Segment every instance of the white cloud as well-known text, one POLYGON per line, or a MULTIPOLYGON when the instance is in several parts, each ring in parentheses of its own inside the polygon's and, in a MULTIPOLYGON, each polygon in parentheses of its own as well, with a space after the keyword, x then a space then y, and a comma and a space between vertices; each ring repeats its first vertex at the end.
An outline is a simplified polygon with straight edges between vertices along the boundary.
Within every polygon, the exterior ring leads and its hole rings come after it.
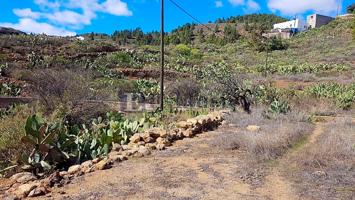
POLYGON ((19 17, 24 18, 29 18, 36 19, 40 18, 41 14, 42 13, 34 12, 29 8, 25 8, 27 9, 13 9, 13 13, 19 17))
POLYGON ((247 3, 247 8, 245 8, 249 11, 255 11, 260 10, 260 5, 256 2, 253 0, 248 0, 247 3))
POLYGON ((333 14, 337 9, 337 0, 284 0, 269 0, 268 2, 268 6, 271 11, 275 12, 277 11, 281 12, 281 14, 285 15, 289 15, 289 16, 297 14, 301 14, 308 11, 312 11, 323 14, 333 14))
POLYGON ((215 2, 215 6, 216 8, 220 8, 224 6, 222 1, 218 1, 220 0, 216 1, 215 2))
POLYGON ((60 7, 60 3, 57 1, 51 2, 47 0, 34 0, 35 4, 36 4, 42 7, 42 8, 57 9, 60 7))
POLYGON ((6 27, 10 27, 16 29, 29 33, 41 34, 43 33, 48 35, 65 36, 73 36, 77 34, 74 32, 53 26, 47 23, 40 23, 32 19, 28 18, 23 18, 19 20, 19 23, 0 23, 0 26, 6 27))
POLYGON ((234 6, 244 5, 245 4, 244 0, 229 0, 230 3, 234 6))
POLYGON ((70 35, 75 32, 67 31, 65 29, 79 29, 86 25, 90 25, 93 19, 97 18, 97 13, 102 13, 117 16, 131 16, 134 14, 129 9, 127 3, 123 2, 123 0, 34 0, 34 3, 39 6, 39 11, 34 12, 31 8, 19 9, 13 9, 14 14, 20 17, 18 24, 8 23, 3 23, 3 25, 8 25, 14 28, 27 32, 38 33, 38 32, 53 35, 70 35), (35 26, 31 28, 30 24, 35 26), (64 29, 58 27, 66 27, 64 29), (44 28, 40 29, 37 28, 44 28))
POLYGON ((128 8, 127 3, 125 3, 120 0, 108 0, 102 4, 102 11, 113 15, 120 16, 131 16, 134 14, 128 8))
POLYGON ((83 25, 90 25, 91 23, 92 17, 81 14, 68 10, 63 10, 65 11, 61 11, 55 12, 51 14, 45 14, 45 17, 52 22, 62 25, 76 25, 74 26, 83 25))

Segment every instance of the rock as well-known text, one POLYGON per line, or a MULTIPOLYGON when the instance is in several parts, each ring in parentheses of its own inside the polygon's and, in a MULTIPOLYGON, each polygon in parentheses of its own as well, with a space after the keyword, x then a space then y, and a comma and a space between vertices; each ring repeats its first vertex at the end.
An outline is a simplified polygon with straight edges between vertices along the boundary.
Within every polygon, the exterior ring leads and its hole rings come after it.
POLYGON ((163 150, 167 147, 165 146, 167 145, 160 143, 156 145, 156 149, 159 150, 163 150))
POLYGON ((145 143, 154 143, 155 141, 155 139, 154 138, 149 136, 150 137, 145 137, 144 140, 145 143))
POLYGON ((41 184, 41 186, 48 187, 52 187, 56 184, 60 183, 63 178, 60 174, 61 173, 57 171, 53 173, 50 176, 45 179, 44 179, 40 182, 41 184))
POLYGON ((17 196, 21 198, 22 197, 26 197, 31 191, 37 187, 37 183, 30 183, 26 184, 20 185, 14 193, 17 196))
POLYGON ((123 151, 128 150, 132 147, 128 145, 122 145, 122 147, 123 151))
POLYGON ((157 140, 157 144, 156 147, 158 150, 162 150, 169 146, 171 146, 171 142, 166 138, 162 138, 160 136, 157 140))
POLYGON ((186 137, 190 138, 194 136, 193 131, 190 129, 186 130, 183 132, 184 137, 186 137))
POLYGON ((99 157, 97 158, 96 158, 92 160, 93 164, 95 164, 101 161, 103 159, 99 157))
POLYGON ((84 173, 90 173, 94 171, 94 166, 93 168, 94 163, 90 160, 86 161, 81 164, 81 171, 84 173))
POLYGON ((130 150, 126 150, 120 153, 123 154, 121 155, 128 157, 132 155, 132 154, 130 150))
POLYGON ((106 158, 102 160, 96 164, 95 163, 95 168, 99 170, 104 170, 110 168, 111 166, 112 161, 110 159, 106 158))
POLYGON ((140 134, 134 134, 130 139, 130 143, 136 143, 140 142, 142 138, 141 138, 140 134))
POLYGON ((246 129, 249 131, 254 132, 260 131, 259 130, 262 128, 260 126, 254 125, 249 125, 249 127, 248 125, 246 129))
POLYGON ((48 193, 49 191, 44 187, 38 187, 34 189, 28 194, 28 197, 36 197, 44 195, 48 193))
POLYGON ((67 174, 68 176, 68 172, 66 171, 62 171, 58 173, 60 174, 59 175, 62 177, 66 176, 67 174))
POLYGON ((114 143, 112 147, 112 151, 116 151, 119 152, 123 150, 123 149, 121 145, 117 143, 114 143))
POLYGON ((156 144, 154 143, 148 143, 144 146, 151 150, 153 150, 157 149, 156 146, 156 144))
POLYGON ((175 125, 179 128, 185 129, 192 128, 192 124, 185 121, 181 121, 179 122, 175 125))
POLYGON ((109 159, 113 161, 111 162, 119 162, 123 160, 121 158, 122 156, 120 153, 113 151, 109 153, 108 156, 109 159))
POLYGON ((74 174, 79 172, 80 170, 81 172, 81 165, 74 165, 70 167, 69 166, 68 173, 69 174, 74 174))
POLYGON ((327 173, 324 171, 316 171, 312 174, 318 177, 323 177, 327 176, 327 173))
POLYGON ((21 172, 23 173, 18 173, 12 176, 11 177, 10 179, 19 183, 28 183, 26 182, 37 180, 37 179, 32 173, 28 172, 21 172))
POLYGON ((151 137, 155 139, 159 137, 160 137, 160 129, 154 128, 153 129, 149 129, 145 131, 144 136, 147 137, 151 137))
POLYGON ((138 149, 138 153, 140 153, 144 156, 147 156, 151 154, 151 152, 148 148, 144 146, 140 146, 139 151, 138 149))
POLYGON ((166 146, 170 146, 171 144, 171 142, 166 138, 162 138, 160 136, 157 140, 157 143, 160 144, 165 144, 166 146))

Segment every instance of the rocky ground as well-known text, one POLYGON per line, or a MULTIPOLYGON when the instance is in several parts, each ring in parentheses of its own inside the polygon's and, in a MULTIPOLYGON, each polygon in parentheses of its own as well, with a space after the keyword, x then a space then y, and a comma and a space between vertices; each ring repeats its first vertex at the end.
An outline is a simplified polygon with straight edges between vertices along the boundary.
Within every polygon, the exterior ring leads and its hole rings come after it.
MULTIPOLYGON (((275 160, 267 162, 259 162, 250 158, 250 154, 237 148, 216 147, 217 142, 222 136, 238 134, 242 131, 252 134, 257 134, 264 130, 257 125, 239 126, 227 122, 216 130, 196 135, 192 138, 186 137, 182 140, 175 141, 172 146, 162 151, 152 151, 151 155, 133 157, 124 162, 117 162, 108 170, 99 170, 83 175, 77 176, 68 183, 52 188, 50 193, 44 196, 33 198, 42 199, 148 199, 251 199, 310 199, 305 196, 301 196, 296 185, 288 177, 287 167, 292 165, 292 158, 311 147, 322 135, 326 126, 334 118, 328 117, 316 123, 313 130, 308 135, 305 141, 290 150, 283 156, 275 160)), ((316 171, 314 176, 323 176, 324 171, 316 171)))
MULTIPOLYGON (((215 131, 205 133, 193 138, 186 138, 177 142, 171 147, 164 151, 158 151, 147 157, 134 159, 119 163, 111 169, 92 173, 74 180, 71 184, 56 189, 50 194, 38 199, 182 199, 288 199, 308 199, 298 195, 292 182, 288 180, 285 170, 291 158, 310 146, 322 135, 324 125, 328 122, 319 122, 302 146, 292 150, 278 160, 265 164, 253 163, 244 152, 237 149, 222 150, 213 146, 215 140, 222 134, 238 133, 241 129, 230 125, 225 125, 215 131)), ((253 127, 245 127, 252 134, 256 134, 257 130, 253 127)))

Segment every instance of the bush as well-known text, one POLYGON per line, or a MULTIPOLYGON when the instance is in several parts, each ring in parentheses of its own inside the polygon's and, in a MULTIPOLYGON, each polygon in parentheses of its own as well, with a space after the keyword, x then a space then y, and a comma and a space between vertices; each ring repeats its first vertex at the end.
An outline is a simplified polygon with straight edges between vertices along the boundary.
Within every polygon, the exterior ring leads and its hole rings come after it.
MULTIPOLYGON (((11 113, 11 114, 7 115, 0 119, 0 170, 7 167, 11 165, 22 164, 27 161, 25 159, 30 153, 30 149, 29 151, 28 145, 19 145, 21 139, 25 134, 25 130, 23 125, 25 124, 28 115, 32 115, 30 114, 34 111, 25 105, 15 107, 11 113)), ((4 173, 9 173, 8 171, 4 173)))
POLYGON ((191 54, 191 48, 184 44, 179 44, 178 46, 177 44, 174 50, 178 55, 185 56, 190 56, 191 54))
POLYGON ((349 109, 355 102, 355 84, 347 85, 343 85, 336 83, 321 83, 307 88, 306 92, 309 94, 314 95, 319 98, 322 97, 327 98, 334 99, 337 106, 344 109, 349 109))
POLYGON ((200 94, 200 90, 201 88, 199 84, 196 80, 190 79, 180 79, 176 81, 169 83, 166 89, 166 93, 168 97, 174 99, 177 105, 184 106, 191 106, 195 105, 198 101, 198 98, 200 94))
POLYGON ((27 77, 27 81, 31 83, 34 90, 39 97, 42 104, 50 111, 54 110, 59 105, 63 105, 76 104, 78 101, 90 99, 91 95, 91 91, 89 89, 89 85, 87 80, 84 76, 68 70, 42 69, 44 70, 37 70, 29 77, 27 77))

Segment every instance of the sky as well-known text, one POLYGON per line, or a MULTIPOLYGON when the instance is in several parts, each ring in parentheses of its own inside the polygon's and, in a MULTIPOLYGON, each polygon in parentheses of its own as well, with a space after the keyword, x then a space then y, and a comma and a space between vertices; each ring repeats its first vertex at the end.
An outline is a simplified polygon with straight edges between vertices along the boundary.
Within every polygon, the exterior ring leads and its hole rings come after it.
MULTIPOLYGON (((0 26, 7 27, 11 27, 25 32, 30 33, 64 36, 72 36, 78 34, 94 32, 112 34, 115 30, 132 29, 139 27, 146 32, 152 31, 160 29, 160 0, 0 0, 0 26)), ((273 13, 290 19, 297 16, 303 19, 309 14, 314 13, 336 16, 339 6, 339 13, 345 13, 346 7, 355 2, 355 0, 173 0, 185 9, 196 18, 203 23, 214 21, 218 18, 255 13, 273 13)), ((190 23, 194 22, 191 18, 173 5, 169 0, 165 0, 165 23, 166 31, 170 31, 175 28, 186 23, 190 23)))

